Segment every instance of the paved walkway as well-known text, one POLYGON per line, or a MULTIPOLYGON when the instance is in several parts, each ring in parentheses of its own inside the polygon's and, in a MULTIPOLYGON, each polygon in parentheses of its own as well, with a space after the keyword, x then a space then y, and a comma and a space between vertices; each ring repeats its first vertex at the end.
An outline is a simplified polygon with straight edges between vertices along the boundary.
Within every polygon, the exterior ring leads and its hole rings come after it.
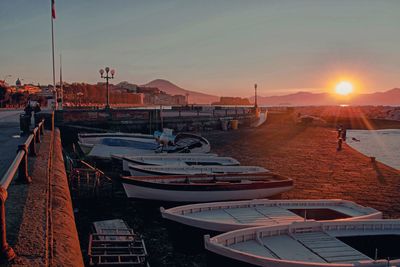
POLYGON ((19 118, 19 114, 23 112, 22 110, 0 110, 0 171, 0 177, 2 177, 8 168, 15 157, 18 145, 23 143, 27 137, 24 136, 20 137, 19 118))

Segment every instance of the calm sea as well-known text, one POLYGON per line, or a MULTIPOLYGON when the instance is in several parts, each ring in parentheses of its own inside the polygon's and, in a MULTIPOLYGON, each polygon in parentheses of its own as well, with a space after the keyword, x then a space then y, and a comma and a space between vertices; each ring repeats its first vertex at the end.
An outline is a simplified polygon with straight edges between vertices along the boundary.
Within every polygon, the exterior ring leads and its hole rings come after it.
POLYGON ((396 169, 400 169, 400 129, 388 129, 384 130, 347 130, 347 143, 352 147, 362 153, 368 156, 374 156, 379 161, 396 169))

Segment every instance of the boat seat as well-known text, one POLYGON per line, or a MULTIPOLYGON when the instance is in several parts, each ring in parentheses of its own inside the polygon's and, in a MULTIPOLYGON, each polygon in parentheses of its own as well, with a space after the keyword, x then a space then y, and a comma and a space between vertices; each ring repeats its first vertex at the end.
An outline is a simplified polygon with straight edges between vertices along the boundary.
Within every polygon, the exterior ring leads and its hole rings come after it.
POLYGON ((255 240, 249 240, 249 241, 237 243, 230 246, 229 247, 240 251, 256 255, 263 257, 274 258, 276 258, 269 250, 255 240))
POLYGON ((354 262, 364 260, 372 260, 367 256, 348 245, 334 237, 324 232, 320 231, 319 232, 299 233, 293 234, 293 237, 306 247, 316 254, 323 258, 326 262, 331 263, 350 262, 354 262))

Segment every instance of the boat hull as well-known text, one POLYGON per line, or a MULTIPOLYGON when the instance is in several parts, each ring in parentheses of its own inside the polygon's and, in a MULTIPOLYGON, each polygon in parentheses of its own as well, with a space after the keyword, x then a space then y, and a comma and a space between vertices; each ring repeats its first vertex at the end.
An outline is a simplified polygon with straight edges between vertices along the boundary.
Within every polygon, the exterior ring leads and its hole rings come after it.
POLYGON ((78 144, 84 154, 87 155, 89 154, 94 146, 93 144, 78 142, 78 144))
POLYGON ((259 200, 238 201, 195 204, 175 207, 167 210, 163 208, 159 209, 163 218, 181 224, 206 231, 212 231, 221 233, 245 228, 261 226, 268 224, 274 224, 279 223, 283 224, 295 221, 303 221, 304 218, 298 214, 304 214, 304 209, 307 209, 307 218, 311 220, 325 221, 326 220, 345 220, 349 221, 353 220, 382 219, 382 213, 372 208, 359 206, 358 204, 349 201, 337 200, 279 200, 257 199, 259 200), (231 215, 236 221, 227 221, 216 214, 214 215, 219 219, 213 220, 209 217, 193 217, 187 215, 204 210, 207 214, 210 210, 215 211, 221 210, 225 214, 225 209, 232 210, 240 209, 242 211, 247 208, 250 210, 255 206, 275 210, 269 214, 264 210, 263 213, 266 217, 272 216, 274 219, 269 222, 260 217, 259 218, 253 217, 254 222, 242 222, 241 219, 231 215), (276 211, 277 207, 283 207, 281 212, 276 211), (285 208, 289 213, 284 213, 285 208), (274 213, 282 214, 281 217, 274 213), (358 209, 358 213, 353 212, 358 209), (343 206, 338 204, 343 203, 343 206))
POLYGON ((228 185, 225 190, 221 189, 211 189, 206 191, 184 190, 171 190, 159 188, 155 188, 132 184, 123 182, 123 186, 128 198, 134 198, 151 200, 181 202, 205 202, 218 201, 235 200, 252 199, 269 197, 275 195, 285 192, 291 189, 293 185, 254 189, 242 189, 230 190, 228 185))

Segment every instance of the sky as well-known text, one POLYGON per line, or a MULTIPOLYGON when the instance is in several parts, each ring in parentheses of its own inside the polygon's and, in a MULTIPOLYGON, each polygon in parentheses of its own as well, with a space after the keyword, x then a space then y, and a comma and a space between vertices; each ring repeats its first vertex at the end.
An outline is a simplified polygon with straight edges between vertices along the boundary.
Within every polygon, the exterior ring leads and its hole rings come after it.
MULTIPOLYGON (((321 92, 328 91, 340 80, 350 80, 359 92, 383 91, 400 86, 399 76, 400 72, 400 1, 396 0, 170 0, 84 0, 55 0, 57 17, 54 23, 58 78, 59 54, 62 54, 64 81, 97 83, 100 79, 98 70, 107 66, 116 70, 115 83, 123 80, 142 85, 156 78, 166 79, 186 89, 227 96, 251 96, 256 82, 260 95, 280 95, 301 91, 321 92)), ((27 82, 46 84, 52 82, 50 0, 0 0, 0 80, 9 75, 6 81, 13 84, 18 77, 27 82)))

